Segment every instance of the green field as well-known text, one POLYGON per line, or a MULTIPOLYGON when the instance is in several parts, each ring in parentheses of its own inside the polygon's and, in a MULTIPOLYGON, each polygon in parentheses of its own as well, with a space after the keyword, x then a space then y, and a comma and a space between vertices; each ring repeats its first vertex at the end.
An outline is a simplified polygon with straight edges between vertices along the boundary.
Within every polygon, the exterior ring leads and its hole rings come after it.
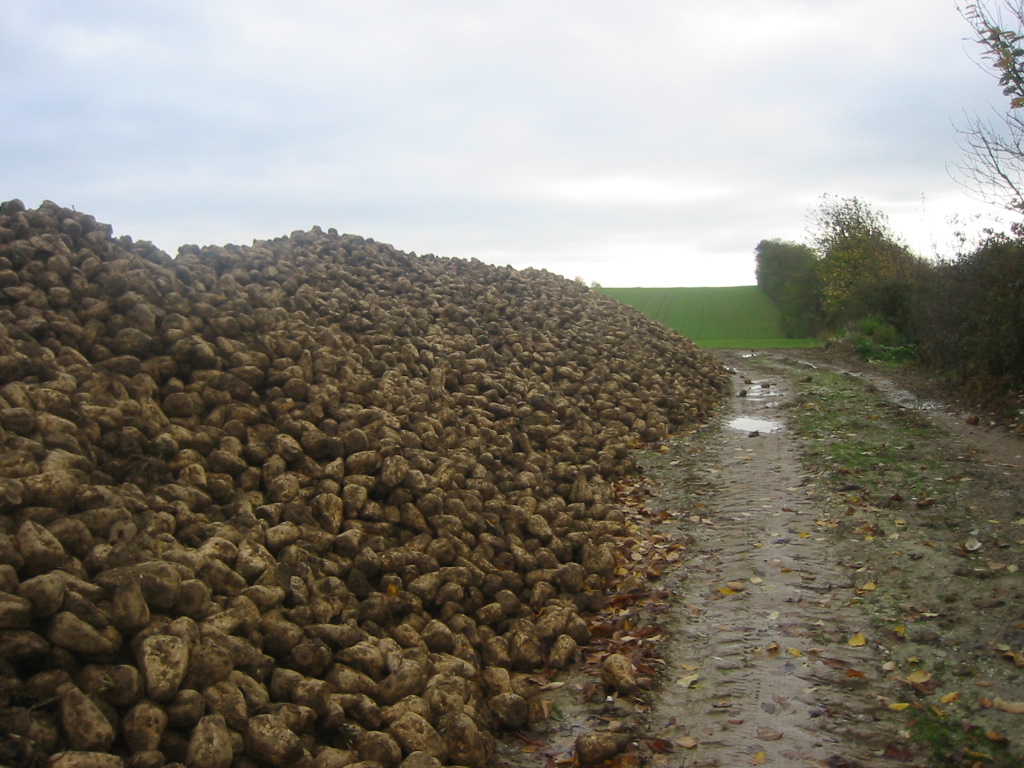
POLYGON ((623 303, 634 307, 706 348, 780 348, 817 346, 820 342, 816 339, 786 339, 782 331, 777 306, 756 286, 735 287, 671 288, 598 288, 601 292, 623 303))

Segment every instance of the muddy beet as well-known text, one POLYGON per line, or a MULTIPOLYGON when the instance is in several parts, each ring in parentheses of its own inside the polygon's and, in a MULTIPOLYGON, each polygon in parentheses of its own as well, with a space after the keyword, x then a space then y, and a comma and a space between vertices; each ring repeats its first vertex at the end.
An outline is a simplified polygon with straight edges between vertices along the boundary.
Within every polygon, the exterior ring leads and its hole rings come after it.
MULTIPOLYGON (((723 367, 684 339, 609 299, 549 273, 403 253, 378 242, 318 229, 248 246, 184 247, 174 259, 83 214, 47 202, 33 211, 14 199, 0 205, 0 760, 7 765, 251 766, 488 764, 496 728, 518 728, 540 713, 524 680, 540 667, 569 665, 590 636, 582 613, 599 608, 616 563, 623 516, 612 504, 611 482, 635 471, 632 448, 693 425, 714 411, 728 386, 723 367)), ((612 685, 630 688, 624 667, 612 685)))

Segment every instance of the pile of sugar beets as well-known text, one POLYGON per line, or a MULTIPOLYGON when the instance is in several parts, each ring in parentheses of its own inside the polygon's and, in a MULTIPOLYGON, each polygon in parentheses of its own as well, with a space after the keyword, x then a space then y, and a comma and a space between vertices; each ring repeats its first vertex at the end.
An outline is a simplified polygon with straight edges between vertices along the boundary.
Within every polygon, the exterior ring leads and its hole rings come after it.
POLYGON ((529 672, 568 665, 589 637, 587 613, 601 607, 624 521, 611 502, 611 481, 635 470, 630 446, 659 439, 704 418, 722 397, 727 377, 715 361, 678 335, 580 284, 550 274, 400 252, 379 242, 317 229, 247 246, 183 247, 174 260, 148 242, 119 237, 92 217, 46 202, 33 211, 15 199, 0 205, 0 765, 67 768, 264 766, 270 768, 487 766, 499 728, 518 729, 539 716, 529 672))

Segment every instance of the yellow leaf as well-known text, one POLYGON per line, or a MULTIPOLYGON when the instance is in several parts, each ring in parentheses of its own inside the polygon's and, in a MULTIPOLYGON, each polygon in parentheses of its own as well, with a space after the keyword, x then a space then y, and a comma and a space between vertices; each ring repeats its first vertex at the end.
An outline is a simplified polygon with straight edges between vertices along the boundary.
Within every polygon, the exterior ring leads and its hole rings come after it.
POLYGON ((808 532, 800 532, 799 535, 800 538, 805 539, 810 537, 810 533, 808 532))
POLYGON ((906 638, 906 626, 902 625, 897 625, 893 628, 893 632, 898 636, 902 638, 906 638))
POLYGON ((751 760, 750 765, 759 765, 763 764, 766 760, 766 752, 762 751, 756 754, 751 760))
POLYGON ((859 632, 848 640, 848 644, 853 647, 860 647, 865 645, 867 641, 862 633, 859 632))
POLYGON ((888 709, 896 711, 902 711, 910 707, 910 703, 904 703, 892 703, 888 705, 888 709))
POLYGON ((957 701, 960 697, 960 692, 953 692, 940 697, 940 703, 947 704, 957 701))
POLYGON ((679 685, 685 688, 689 688, 700 679, 698 674, 691 674, 680 678, 677 682, 679 685))
POLYGON ((877 590, 877 584, 872 581, 866 583, 859 588, 858 592, 869 592, 877 590))
POLYGON ((795 648, 789 648, 788 651, 791 656, 796 657, 802 657, 804 653, 795 648))
POLYGON ((930 708, 939 718, 946 717, 946 712, 939 707, 934 705, 933 704, 930 708))
POLYGON ((932 680, 932 674, 922 669, 917 669, 908 675, 907 679, 909 683, 918 684, 922 684, 932 680))
POLYGON ((716 590, 720 593, 724 595, 732 595, 736 594, 736 591, 728 587, 720 587, 716 590))

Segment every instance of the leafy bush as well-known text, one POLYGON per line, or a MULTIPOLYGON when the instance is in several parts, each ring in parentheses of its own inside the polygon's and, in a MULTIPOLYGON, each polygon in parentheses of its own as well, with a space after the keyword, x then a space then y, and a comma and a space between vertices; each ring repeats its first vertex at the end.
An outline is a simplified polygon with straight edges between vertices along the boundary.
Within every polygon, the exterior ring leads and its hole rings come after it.
POLYGON ((911 333, 918 345, 923 362, 947 372, 957 378, 961 384, 970 383, 974 389, 983 388, 991 397, 1012 397, 1024 388, 1024 239, 1002 235, 994 235, 973 252, 937 266, 918 284, 911 307, 911 333))

